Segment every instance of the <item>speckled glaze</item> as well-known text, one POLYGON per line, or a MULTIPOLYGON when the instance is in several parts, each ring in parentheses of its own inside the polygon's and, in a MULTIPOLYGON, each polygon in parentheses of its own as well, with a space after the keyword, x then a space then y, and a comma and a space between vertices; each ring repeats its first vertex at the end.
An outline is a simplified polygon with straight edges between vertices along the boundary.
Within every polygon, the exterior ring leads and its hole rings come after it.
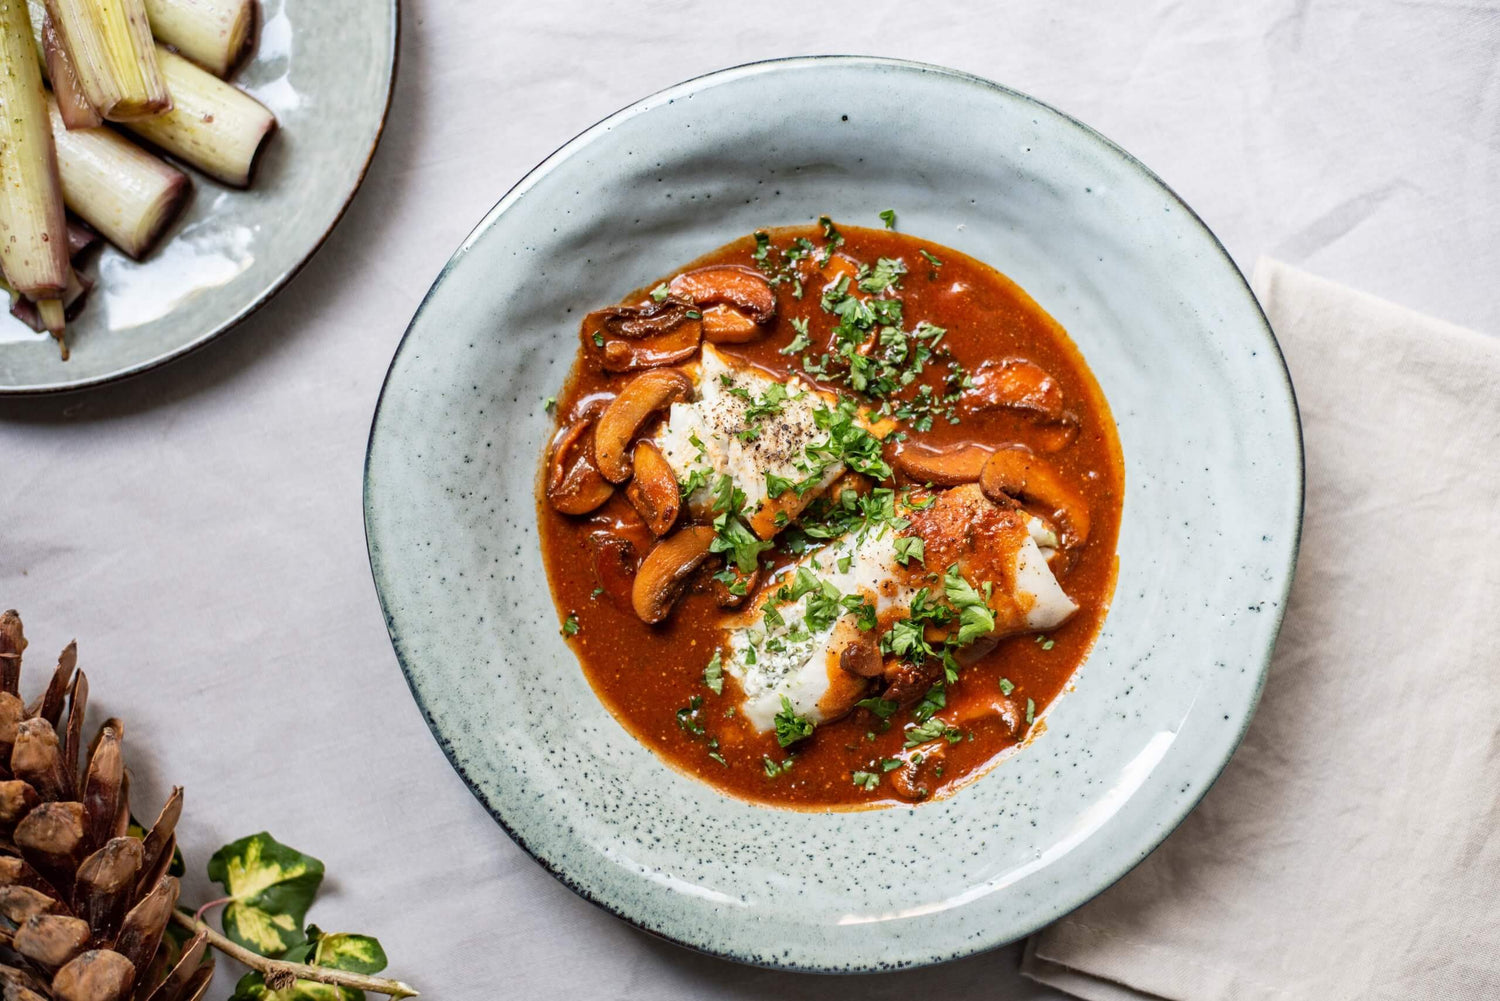
POLYGON ((617 113, 560 149, 509 192, 460 248, 422 305, 396 355, 372 424, 364 505, 372 567, 395 648, 421 708, 455 767, 510 835, 570 888, 638 926, 683 944, 752 964, 820 971, 870 971, 939 962, 1003 944, 1048 923, 1107 887, 1156 846, 1204 794, 1236 745, 1256 703, 1292 576, 1302 500, 1301 436, 1291 388, 1273 335, 1238 271, 1196 216, 1141 164, 1086 127, 1023 95, 947 69, 866 58, 825 57, 752 64, 688 82, 617 113), (1068 328, 1098 377, 1118 420, 1128 479, 1116 600, 1096 648, 1036 741, 954 796, 912 808, 807 814, 742 803, 665 766, 602 708, 561 638, 537 547, 533 477, 550 427, 542 402, 566 377, 581 313, 755 227, 809 221, 821 213, 865 225, 890 206, 904 230, 956 247, 1007 272, 1068 328))
POLYGON ((85 309, 67 328, 72 357, 63 363, 50 336, 33 332, 0 309, 0 394, 44 393, 88 387, 144 371, 189 352, 238 323, 276 293, 320 247, 361 184, 383 126, 394 79, 399 20, 397 0, 261 0, 262 25, 255 53, 233 80, 277 114, 279 128, 262 155, 251 190, 229 189, 188 168, 196 189, 186 209, 148 260, 137 263, 110 246, 83 270, 97 281, 85 309))

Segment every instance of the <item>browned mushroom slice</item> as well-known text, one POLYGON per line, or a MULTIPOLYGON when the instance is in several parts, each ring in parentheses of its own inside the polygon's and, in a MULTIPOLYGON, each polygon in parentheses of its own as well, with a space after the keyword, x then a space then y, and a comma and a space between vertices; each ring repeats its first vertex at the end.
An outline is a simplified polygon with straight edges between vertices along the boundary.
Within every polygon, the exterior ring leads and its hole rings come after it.
POLYGON ((730 306, 721 304, 704 309, 702 317, 702 338, 710 343, 721 344, 745 343, 755 340, 764 333, 764 329, 755 319, 730 306))
POLYGON ((946 747, 941 740, 920 745, 901 754, 902 765, 890 773, 889 777, 893 788, 902 798, 912 801, 925 800, 930 794, 930 780, 935 780, 937 771, 941 767, 946 747))
POLYGON ((548 462, 547 498, 554 508, 563 514, 578 515, 592 511, 607 501, 613 492, 613 487, 600 473, 591 455, 593 421, 579 420, 562 429, 555 438, 548 462))
POLYGON ((690 358, 699 351, 703 337, 703 329, 700 323, 693 322, 666 334, 638 341, 615 339, 605 341, 602 350, 602 366, 606 371, 618 373, 637 371, 677 364, 690 358))
POLYGON ((1019 737, 1024 728, 1024 715, 1014 698, 1003 695, 996 695, 990 698, 965 702, 953 720, 954 725, 960 727, 969 727, 988 720, 994 720, 1004 727, 1011 737, 1019 737))
POLYGON ((1064 402, 1061 387, 1048 372, 1032 361, 1020 358, 983 361, 972 374, 972 386, 962 393, 961 404, 968 411, 980 411, 996 409, 1012 409, 1028 412, 1046 421, 1059 422, 1064 419, 1064 402))
POLYGON ((626 489, 626 497, 641 516, 654 536, 661 537, 667 534, 676 522, 681 510, 681 494, 674 472, 657 447, 648 440, 635 444, 632 479, 626 489))
POLYGON ((884 678, 888 684, 881 697, 902 707, 907 707, 924 696, 942 674, 942 666, 935 661, 925 660, 921 662, 895 661, 885 667, 884 678))
POLYGON ((739 265, 711 265, 679 274, 669 284, 669 290, 673 296, 693 301, 701 310, 724 304, 737 309, 758 324, 764 325, 774 316, 776 305, 775 294, 767 279, 755 269, 739 265))
POLYGON ((52 981, 52 992, 59 1001, 121 1001, 128 995, 134 984, 136 969, 130 961, 118 953, 105 949, 84 951, 59 969, 52 981))
POLYGON ((993 448, 971 443, 967 443, 934 450, 917 444, 903 448, 894 457, 894 465, 908 478, 919 483, 929 483, 942 486, 954 486, 978 481, 985 462, 994 452, 993 448))
POLYGON ((743 604, 755 590, 759 583, 761 574, 758 567, 747 574, 740 571, 733 564, 714 574, 711 579, 710 590, 719 607, 727 609, 736 608, 743 604))
POLYGON ((666 618, 688 579, 709 554, 715 533, 711 527, 694 525, 686 527, 659 542, 647 555, 636 574, 632 589, 632 604, 638 617, 646 623, 655 624, 666 618))
POLYGON ((651 368, 683 361, 697 351, 702 339, 701 312, 692 303, 680 298, 669 298, 660 303, 650 302, 641 306, 614 306, 587 314, 581 326, 581 336, 585 350, 602 352, 603 366, 607 371, 621 372, 651 368))
POLYGON ((591 534, 588 538, 592 559, 592 567, 598 587, 619 604, 630 607, 634 577, 640 564, 640 557, 634 545, 628 540, 610 532, 600 531, 591 534))
POLYGON ((669 297, 660 302, 648 302, 638 306, 614 306, 594 311, 586 316, 582 328, 585 339, 591 341, 593 332, 598 332, 607 337, 611 336, 637 340, 659 337, 697 319, 693 314, 701 312, 695 304, 681 297, 669 297))
POLYGON ((1033 454, 1017 449, 998 451, 986 461, 979 481, 982 492, 995 503, 1028 502, 1046 509, 1062 523, 1061 541, 1065 548, 1072 548, 1086 542, 1091 528, 1087 503, 1045 463, 1033 454))
POLYGON ((692 392, 692 382, 686 374, 675 369, 655 369, 636 376, 609 405, 599 419, 594 432, 594 458, 604 477, 615 483, 621 483, 630 478, 633 468, 629 448, 632 440, 648 417, 672 403, 687 400, 692 392))
POLYGON ((53 970, 65 964, 88 945, 91 931, 87 922, 74 917, 58 914, 36 914, 28 918, 15 934, 13 944, 16 951, 46 969, 53 970))
POLYGON ((882 675, 884 668, 884 663, 875 631, 860 630, 853 616, 844 616, 835 627, 834 645, 839 647, 839 665, 842 670, 852 675, 863 678, 872 678, 882 675))

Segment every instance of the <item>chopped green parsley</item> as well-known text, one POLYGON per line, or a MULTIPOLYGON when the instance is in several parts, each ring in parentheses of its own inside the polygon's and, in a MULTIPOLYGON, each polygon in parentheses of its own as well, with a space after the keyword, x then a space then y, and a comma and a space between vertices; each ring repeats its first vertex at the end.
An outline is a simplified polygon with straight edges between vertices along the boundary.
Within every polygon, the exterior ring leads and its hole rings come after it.
POLYGON ((812 735, 815 725, 812 721, 796 713, 794 708, 787 696, 781 695, 781 710, 774 718, 775 731, 779 745, 785 748, 812 735))
POLYGON ((716 650, 704 670, 704 684, 716 695, 721 695, 723 691, 723 670, 721 652, 716 650))

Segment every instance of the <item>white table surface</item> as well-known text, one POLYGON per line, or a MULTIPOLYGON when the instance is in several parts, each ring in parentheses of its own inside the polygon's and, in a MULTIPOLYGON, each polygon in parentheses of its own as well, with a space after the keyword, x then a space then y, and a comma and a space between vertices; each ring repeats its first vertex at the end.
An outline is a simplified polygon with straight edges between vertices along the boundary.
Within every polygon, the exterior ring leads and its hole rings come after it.
POLYGON ((325 928, 378 934, 398 974, 434 997, 789 998, 825 996, 1059 998, 1018 978, 1014 948, 928 971, 842 982, 741 968, 651 939, 575 897, 508 841, 450 769, 412 703, 387 641, 366 563, 360 505, 364 443, 381 378, 409 316, 455 245, 520 174, 577 132, 634 99, 692 75, 752 59, 827 51, 884 54, 953 65, 1024 90, 1088 122, 1148 163, 1204 217, 1246 271, 1264 253, 1477 330, 1500 333, 1500 8, 1494 0, 1108 4, 891 2, 543 2, 407 0, 397 92, 385 139, 361 195, 322 252, 270 307, 202 353, 147 376, 91 395, 0 403, 0 605, 22 609, 34 644, 28 678, 36 685, 54 651, 76 635, 98 709, 125 717, 140 810, 150 813, 172 782, 188 787, 182 836, 192 872, 184 899, 211 898, 202 867, 217 845, 261 828, 324 859, 331 875, 312 917, 325 928))

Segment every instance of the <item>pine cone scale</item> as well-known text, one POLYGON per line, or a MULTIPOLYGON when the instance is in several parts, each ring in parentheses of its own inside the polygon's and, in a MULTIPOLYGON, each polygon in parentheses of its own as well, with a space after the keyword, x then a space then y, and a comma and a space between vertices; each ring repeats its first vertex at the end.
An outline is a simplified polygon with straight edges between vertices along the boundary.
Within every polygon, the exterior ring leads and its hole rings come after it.
POLYGON ((182 789, 174 788, 152 827, 137 838, 131 832, 130 779, 123 753, 124 724, 108 718, 86 748, 82 737, 89 692, 87 675, 77 668, 76 643, 62 650, 48 684, 28 708, 19 695, 20 668, 27 643, 19 616, 12 611, 0 614, 0 1001, 198 1001, 213 974, 212 957, 201 934, 181 945, 168 934, 180 889, 178 879, 168 874, 175 852, 175 830, 182 810, 182 789))

